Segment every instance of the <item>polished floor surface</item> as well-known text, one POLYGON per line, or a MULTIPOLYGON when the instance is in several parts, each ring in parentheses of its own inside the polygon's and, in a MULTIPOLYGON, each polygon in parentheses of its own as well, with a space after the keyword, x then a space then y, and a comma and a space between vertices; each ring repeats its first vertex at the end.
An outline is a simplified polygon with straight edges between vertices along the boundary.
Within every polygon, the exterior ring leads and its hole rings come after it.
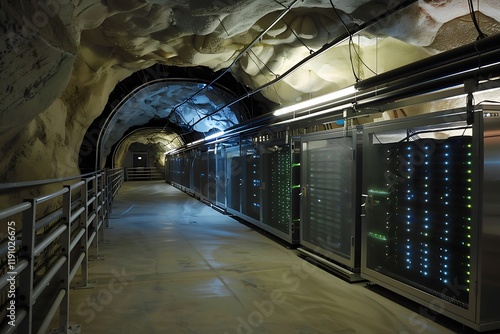
POLYGON ((300 258, 295 250, 291 250, 247 226, 218 212, 163 182, 126 182, 115 199, 109 229, 105 229, 105 239, 110 242, 99 245, 100 260, 90 262, 90 279, 95 282, 94 288, 70 291, 71 322, 80 325, 82 334, 123 334, 186 333, 229 334, 236 333, 251 334, 382 333, 453 333, 454 331, 425 317, 425 308, 408 308, 367 288, 365 283, 350 284, 300 258))

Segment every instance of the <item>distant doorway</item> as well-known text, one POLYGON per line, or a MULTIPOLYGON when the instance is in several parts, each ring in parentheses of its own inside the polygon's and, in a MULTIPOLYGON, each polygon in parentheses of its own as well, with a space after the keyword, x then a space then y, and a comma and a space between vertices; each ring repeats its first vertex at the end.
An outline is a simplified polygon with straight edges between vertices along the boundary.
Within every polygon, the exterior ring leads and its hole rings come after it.
POLYGON ((134 168, 141 167, 148 167, 148 157, 147 153, 133 153, 133 166, 134 168))

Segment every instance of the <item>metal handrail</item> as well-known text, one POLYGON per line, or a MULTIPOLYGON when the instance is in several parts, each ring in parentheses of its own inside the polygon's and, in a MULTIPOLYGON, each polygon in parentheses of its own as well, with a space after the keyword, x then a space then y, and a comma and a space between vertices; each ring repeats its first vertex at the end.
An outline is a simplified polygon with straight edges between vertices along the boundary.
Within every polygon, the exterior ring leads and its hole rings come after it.
POLYGON ((16 188, 36 186, 58 183, 84 178, 95 174, 97 172, 91 172, 89 173, 66 177, 49 179, 41 180, 37 180, 21 182, 5 183, 0 183, 0 190, 6 189, 11 190, 16 188))
POLYGON ((47 330, 51 320, 57 311, 58 308, 62 302, 64 297, 67 295, 67 290, 63 289, 61 289, 58 294, 54 302, 50 308, 47 314, 47 316, 40 327, 37 332, 37 334, 45 334, 47 330))
POLYGON ((158 180, 164 178, 164 172, 156 167, 129 167, 125 169, 126 181, 139 180, 158 180))
POLYGON ((63 188, 63 189, 60 190, 56 192, 42 197, 36 198, 36 203, 39 204, 40 204, 49 200, 57 197, 67 192, 68 190, 63 188))
MULTIPOLYGON (((28 263, 26 260, 21 260, 23 261, 18 262, 13 271, 18 273, 22 271, 27 267, 28 263)), ((9 280, 8 279, 11 275, 8 273, 7 273, 0 277, 0 290, 1 290, 7 285, 9 280)))
POLYGON ((68 259, 65 257, 61 257, 51 268, 44 277, 33 289, 32 300, 32 305, 36 302, 38 298, 48 285, 50 284, 51 280, 55 277, 59 270, 65 263, 68 259))
POLYGON ((0 212, 0 219, 4 219, 8 217, 22 212, 31 208, 31 204, 27 202, 25 202, 20 204, 19 204, 1 211, 0 212))
POLYGON ((8 220, 8 237, 0 242, 0 251, 2 256, 7 256, 8 260, 0 270, 4 273, 0 278, 0 289, 5 294, 0 297, 8 301, 1 312, 9 314, 7 308, 10 303, 7 291, 15 291, 15 302, 16 310, 15 319, 0 328, 0 333, 45 333, 58 309, 61 326, 68 328, 69 320, 69 288, 88 286, 88 270, 89 254, 93 252, 98 256, 98 244, 104 240, 104 229, 108 227, 111 204, 124 179, 123 169, 114 169, 65 178, 11 184, 1 184, 0 189, 8 189, 12 193, 21 191, 20 187, 30 187, 72 180, 73 182, 52 193, 34 198, 29 198, 19 204, 0 210, 0 219, 8 220), (47 295, 46 290, 49 286, 58 291, 55 299, 40 321, 41 325, 33 320, 34 305, 37 299, 47 295), (52 264, 48 269, 45 264, 53 249, 58 256, 49 260, 52 264), (41 215, 45 206, 56 207, 51 213, 41 215), (35 272, 39 272, 42 267, 44 274, 39 278, 35 272), (81 277, 77 282, 73 280, 78 273, 81 277), (21 222, 13 222, 21 217, 21 222))
POLYGON ((61 225, 51 234, 35 247, 34 251, 34 255, 37 256, 44 250, 58 237, 67 229, 67 225, 61 225))

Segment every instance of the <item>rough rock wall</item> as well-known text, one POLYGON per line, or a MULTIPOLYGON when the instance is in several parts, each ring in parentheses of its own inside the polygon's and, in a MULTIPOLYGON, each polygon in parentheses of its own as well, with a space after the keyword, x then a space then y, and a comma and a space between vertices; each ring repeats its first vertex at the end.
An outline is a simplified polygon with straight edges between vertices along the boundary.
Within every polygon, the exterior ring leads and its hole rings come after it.
MULTIPOLYGON (((243 48, 275 19, 282 7, 277 1, 133 0, 0 0, 0 17, 4 34, 0 40, 0 146, 2 158, 0 162, 0 182, 13 182, 78 174, 77 153, 85 131, 107 102, 107 98, 118 82, 135 71, 159 63, 181 66, 202 65, 215 69, 226 67, 243 48)), ((309 0, 297 2, 294 10, 268 32, 251 51, 244 55, 233 69, 233 74, 251 87, 257 87, 287 70, 298 61, 340 33, 344 27, 331 8, 329 1, 309 0)), ((378 73, 446 49, 432 43, 442 26, 466 17, 468 10, 466 2, 457 0, 426 0, 406 10, 395 19, 382 23, 375 32, 355 41, 365 62, 378 73)), ((344 45, 331 51, 264 92, 268 98, 278 103, 287 104, 353 83, 348 45, 344 45)), ((373 0, 334 1, 344 19, 367 20, 385 10, 381 2, 373 0)), ((481 10, 486 13, 492 29, 497 29, 500 12, 497 0, 481 1, 481 10)), ((354 58, 355 67, 363 77, 373 75, 354 58)), ((460 36, 454 36, 454 46, 466 43, 460 36)), ((440 38, 443 44, 450 39, 440 38)))

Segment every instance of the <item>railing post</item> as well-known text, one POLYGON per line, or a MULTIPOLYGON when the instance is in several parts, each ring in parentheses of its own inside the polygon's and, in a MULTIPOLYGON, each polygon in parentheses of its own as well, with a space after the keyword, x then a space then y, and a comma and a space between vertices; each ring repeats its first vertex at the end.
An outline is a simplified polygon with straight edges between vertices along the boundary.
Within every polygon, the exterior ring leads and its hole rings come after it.
MULTIPOLYGON (((102 195, 100 192, 99 184, 101 175, 98 171, 92 181, 92 190, 94 194, 95 198, 92 204, 92 212, 95 214, 89 229, 92 235, 95 231, 95 239, 92 241, 95 245, 95 255, 88 258, 94 260, 99 260, 99 243, 102 236, 102 231, 100 230, 104 227, 98 225, 101 221, 102 213, 104 209, 101 204, 100 199, 102 195)), ((92 244, 88 244, 86 249, 90 249, 92 246, 92 244)))
POLYGON ((20 260, 23 259, 28 262, 27 268, 20 273, 19 282, 18 305, 19 309, 25 309, 26 313, 25 319, 20 323, 18 331, 20 333, 32 334, 32 325, 33 313, 32 307, 33 303, 34 259, 35 237, 36 207, 36 200, 32 198, 24 200, 31 204, 31 207, 23 213, 22 228, 21 250, 19 256, 20 260))
MULTIPOLYGON (((88 278, 88 244, 89 240, 88 211, 88 179, 85 179, 81 189, 81 195, 82 206, 85 210, 82 212, 78 218, 78 229, 84 229, 84 233, 80 240, 75 248, 78 250, 78 254, 85 254, 83 259, 80 265, 81 276, 80 280, 76 282, 71 285, 72 288, 83 288, 88 287, 89 283, 88 278)), ((65 213, 67 202, 69 202, 69 217, 71 217, 72 190, 70 186, 65 186, 68 190, 68 192, 64 194, 63 207, 63 217, 66 217, 65 213)), ((74 259, 78 259, 79 255, 74 257, 74 259)))
POLYGON ((58 272, 54 277, 54 281, 59 283, 66 292, 63 297, 59 307, 59 333, 68 333, 69 317, 69 299, 70 277, 70 264, 71 224, 70 217, 71 219, 71 188, 68 186, 63 186, 69 190, 63 194, 63 214, 61 222, 61 225, 66 225, 66 228, 60 237, 61 253, 61 257, 66 257, 66 260, 58 272))
POLYGON ((105 194, 106 208, 106 213, 107 213, 105 218, 106 224, 105 223, 106 228, 109 228, 109 218, 111 214, 111 206, 113 190, 113 174, 109 172, 109 169, 106 169, 104 173, 105 173, 105 177, 103 178, 105 194))
POLYGON ((98 236, 99 243, 105 243, 104 236, 104 229, 107 228, 107 219, 109 207, 106 199, 107 195, 105 183, 106 183, 106 172, 100 172, 98 176, 99 176, 99 181, 96 186, 97 186, 100 193, 98 200, 99 206, 100 204, 101 209, 99 213, 99 217, 98 224, 100 224, 99 233, 99 238, 98 236))

